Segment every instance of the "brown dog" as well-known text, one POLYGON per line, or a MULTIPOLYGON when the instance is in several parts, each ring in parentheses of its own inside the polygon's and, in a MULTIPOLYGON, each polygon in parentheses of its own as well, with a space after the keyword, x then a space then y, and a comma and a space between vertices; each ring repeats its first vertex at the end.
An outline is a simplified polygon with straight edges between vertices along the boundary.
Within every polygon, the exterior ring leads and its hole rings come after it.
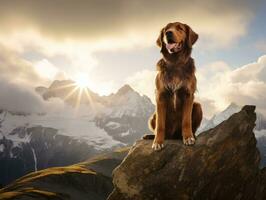
POLYGON ((183 143, 186 145, 193 145, 195 142, 195 133, 201 122, 202 118, 202 113, 201 104, 194 102, 194 94, 196 90, 196 82, 194 61, 191 57, 192 45, 197 41, 198 36, 188 25, 177 22, 175 23, 170 23, 162 29, 156 44, 161 48, 161 51, 163 57, 157 64, 157 68, 158 72, 156 78, 156 111, 150 119, 149 124, 151 130, 153 131, 155 135, 147 135, 142 138, 147 139, 154 139, 152 147, 155 150, 159 150, 163 148, 164 139, 179 139, 183 138, 183 143))

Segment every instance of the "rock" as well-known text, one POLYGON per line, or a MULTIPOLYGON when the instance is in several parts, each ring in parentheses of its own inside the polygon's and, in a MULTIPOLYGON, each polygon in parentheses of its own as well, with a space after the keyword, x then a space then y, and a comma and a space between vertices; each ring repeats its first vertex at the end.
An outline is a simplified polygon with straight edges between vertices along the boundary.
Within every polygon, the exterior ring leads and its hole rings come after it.
POLYGON ((1 189, 0 190, 0 200, 45 200, 49 199, 54 200, 105 200, 112 190, 113 188, 111 174, 112 170, 118 165, 119 165, 128 152, 128 148, 124 148, 113 152, 95 157, 85 162, 65 167, 58 167, 50 168, 32 173, 29 174, 17 180, 11 184, 1 189))
POLYGON ((256 144, 256 140, 253 131, 256 119, 255 106, 244 106, 241 111, 233 115, 227 120, 223 122, 218 126, 199 135, 195 145, 191 147, 183 145, 181 141, 173 140, 166 141, 166 146, 161 152, 154 152, 151 147, 153 141, 145 140, 139 140, 131 149, 128 155, 120 165, 113 171, 113 183, 115 188, 107 200, 155 200, 210 199, 266 199, 266 169, 259 170, 260 157, 256 144))

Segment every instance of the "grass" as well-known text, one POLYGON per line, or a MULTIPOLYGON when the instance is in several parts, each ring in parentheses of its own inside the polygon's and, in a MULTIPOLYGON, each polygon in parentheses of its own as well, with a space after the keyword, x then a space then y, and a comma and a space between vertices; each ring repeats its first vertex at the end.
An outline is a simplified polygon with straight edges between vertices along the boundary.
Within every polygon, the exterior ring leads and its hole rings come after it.
POLYGON ((38 197, 40 196, 51 199, 63 199, 61 195, 52 192, 40 190, 35 189, 31 187, 27 187, 29 188, 24 188, 20 190, 16 191, 9 192, 5 192, 1 194, 0 195, 1 200, 7 200, 17 198, 23 196, 38 197))
POLYGON ((55 175, 60 175, 68 173, 74 173, 87 174, 96 175, 97 173, 91 170, 86 168, 86 167, 79 164, 75 165, 74 165, 63 167, 55 167, 49 168, 35 172, 30 173, 18 179, 14 182, 4 188, 0 189, 0 196, 1 198, 1 194, 11 190, 17 190, 21 187, 27 183, 33 182, 44 177, 47 177, 55 175))

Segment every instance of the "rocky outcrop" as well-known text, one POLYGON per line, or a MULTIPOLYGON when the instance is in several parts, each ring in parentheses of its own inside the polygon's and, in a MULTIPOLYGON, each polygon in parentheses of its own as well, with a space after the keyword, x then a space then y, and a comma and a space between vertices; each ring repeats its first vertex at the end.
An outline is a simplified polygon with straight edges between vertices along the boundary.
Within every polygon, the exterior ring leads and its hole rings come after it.
POLYGON ((54 200, 105 200, 112 190, 113 188, 111 175, 113 169, 119 165, 128 152, 128 148, 124 148, 110 153, 99 156, 82 163, 65 167, 56 167, 47 169, 29 174, 17 180, 11 184, 0 190, 0 200, 45 200, 49 199, 54 200))
POLYGON ((233 115, 227 120, 216 127, 200 134, 197 139, 196 144, 192 147, 183 145, 181 141, 167 141, 164 149, 159 152, 154 152, 151 147, 153 141, 145 140, 140 140, 133 146, 125 160, 113 171, 113 182, 115 189, 107 200, 155 200, 210 199, 266 199, 266 169, 259 170, 260 157, 256 144, 256 140, 253 131, 256 119, 255 106, 244 106, 240 112, 233 115))

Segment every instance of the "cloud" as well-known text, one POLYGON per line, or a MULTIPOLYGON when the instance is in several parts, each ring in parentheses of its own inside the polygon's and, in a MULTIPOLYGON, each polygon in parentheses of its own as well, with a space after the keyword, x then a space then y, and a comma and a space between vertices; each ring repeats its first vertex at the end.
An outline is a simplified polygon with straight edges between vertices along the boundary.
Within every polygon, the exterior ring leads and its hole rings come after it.
POLYGON ((0 100, 1 98, 0 105, 0 109, 3 109, 14 112, 32 113, 55 112, 59 110, 62 110, 64 106, 62 101, 58 99, 53 99, 50 101, 45 101, 35 92, 33 88, 29 88, 25 85, 24 85, 13 83, 6 79, 1 79, 0 82, 0 100))
POLYGON ((199 88, 201 96, 207 99, 209 99, 215 102, 215 106, 220 110, 224 109, 227 105, 233 102, 237 103, 239 105, 252 104, 257 106, 257 110, 258 110, 266 115, 266 77, 266 55, 259 57, 256 62, 245 65, 240 67, 236 69, 231 68, 225 63, 221 64, 225 67, 218 66, 223 62, 213 63, 206 67, 199 70, 198 71, 199 88), (211 71, 211 73, 206 73, 207 71, 211 71))
MULTIPOLYGON (((217 61, 201 67, 197 70, 198 90, 195 94, 195 101, 199 101, 202 105, 205 117, 209 118, 214 114, 224 109, 232 102, 234 102, 241 106, 248 104, 252 104, 257 106, 257 110, 265 114, 266 115, 266 64, 266 55, 259 57, 256 62, 245 65, 235 69, 231 67, 223 61, 217 61)), ((127 82, 135 89, 141 93, 150 97, 155 104, 154 94, 155 86, 154 82, 156 73, 155 71, 144 70, 136 73, 127 79, 127 82)))
MULTIPOLYGON (((32 0, 18 1, 12 1, 2 0, 0 8, 0 45, 8 47, 17 63, 17 69, 6 67, 10 64, 0 66, 5 75, 12 74, 16 71, 22 75, 11 78, 40 84, 40 81, 45 85, 55 77, 62 77, 73 78, 81 73, 87 74, 90 80, 99 80, 99 77, 95 78, 98 68, 103 63, 109 68, 119 68, 112 65, 119 65, 122 59, 117 62, 117 57, 103 56, 107 64, 99 59, 100 55, 108 54, 115 51, 119 56, 121 51, 126 52, 133 51, 144 51, 155 45, 155 41, 161 28, 170 21, 181 21, 187 23, 201 36, 197 44, 203 53, 205 49, 230 47, 237 42, 239 38, 246 34, 248 26, 256 9, 255 5, 259 5, 256 0, 250 4, 247 0, 241 1, 224 0, 222 6, 219 0, 196 0, 191 3, 187 3, 183 1, 171 1, 153 0, 143 1, 139 0, 133 1, 118 0, 110 1, 101 0, 75 1, 66 0, 50 1, 36 1, 32 0)), ((111 85, 117 85, 118 80, 107 77, 104 83, 116 82, 111 85)), ((101 85, 101 93, 106 93, 110 91, 110 86, 107 90, 101 85)), ((138 67, 132 67, 130 66, 132 73, 136 72, 138 67)), ((124 53, 125 57, 129 55, 134 59, 131 53, 124 53)), ((150 51, 148 56, 157 56, 150 51)), ((5 57, 9 55, 0 55, 1 60, 5 57)), ((131 75, 130 71, 125 76, 131 75)), ((111 86, 114 88, 119 86, 111 86)))
POLYGON ((216 106, 214 100, 202 97, 200 97, 200 96, 196 94, 195 101, 200 103, 202 107, 203 113, 204 118, 210 119, 213 115, 219 111, 216 106))
POLYGON ((148 96, 154 103, 155 101, 155 81, 156 71, 146 70, 142 70, 129 77, 126 79, 126 83, 130 84, 135 90, 142 94, 144 94, 148 96))
MULTIPOLYGON (((154 104, 155 102, 155 81, 156 71, 148 70, 142 70, 127 78, 126 83, 130 84, 133 88, 141 94, 145 94, 146 95, 151 99, 154 104)), ((218 111, 214 100, 204 97, 199 94, 202 92, 196 92, 195 97, 195 101, 200 102, 202 106, 204 113, 204 117, 209 118, 215 113, 218 111)), ((223 68, 223 63, 221 62, 217 62, 221 64, 218 68, 223 68)))
POLYGON ((1 32, 12 32, 25 29, 35 30, 43 36, 56 39, 62 42, 70 42, 74 40, 86 40, 90 46, 99 49, 103 48, 140 45, 153 45, 158 33, 162 26, 171 21, 182 21, 189 24, 202 36, 202 40, 208 40, 210 46, 218 46, 222 47, 230 44, 246 33, 248 24, 252 18, 256 6, 260 1, 250 3, 248 0, 240 1, 235 1, 225 0, 222 5, 219 0, 197 0, 190 2, 153 0, 143 1, 139 0, 133 1, 116 0, 110 1, 101 0, 75 1, 68 0, 50 1, 36 1, 32 0, 20 1, 11 1, 5 0, 1 2, 0 13, 1 32))
POLYGON ((39 76, 39 75, 35 70, 32 64, 26 60, 19 57, 19 55, 15 52, 6 48, 5 47, 0 45, 0 52, 1 50, 0 59, 0 77, 9 79, 12 82, 18 82, 29 83, 38 82, 43 79, 39 76))

